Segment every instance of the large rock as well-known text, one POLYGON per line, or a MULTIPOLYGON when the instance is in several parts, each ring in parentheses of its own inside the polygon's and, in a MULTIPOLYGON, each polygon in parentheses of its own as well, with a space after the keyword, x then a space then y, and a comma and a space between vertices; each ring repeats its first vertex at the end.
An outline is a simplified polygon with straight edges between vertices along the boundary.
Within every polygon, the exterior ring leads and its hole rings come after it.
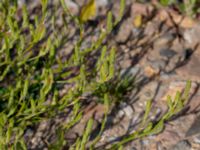
POLYGON ((189 129, 186 133, 186 137, 194 136, 200 134, 200 116, 198 116, 189 129))
POLYGON ((200 82, 200 58, 199 60, 200 49, 198 49, 198 50, 194 52, 194 53, 191 57, 187 64, 177 69, 176 70, 177 74, 181 76, 180 77, 185 79, 188 80, 196 81, 200 82))
POLYGON ((183 140, 179 142, 170 149, 173 150, 190 150, 191 148, 191 143, 190 145, 189 141, 185 140, 183 140))
POLYGON ((132 21, 129 17, 129 19, 125 20, 120 27, 118 33, 116 37, 116 41, 120 43, 124 43, 128 40, 131 35, 133 27, 132 21))
POLYGON ((193 28, 185 30, 184 35, 183 33, 184 38, 186 41, 187 42, 190 44, 192 44, 193 42, 194 45, 198 43, 200 43, 200 25, 198 24, 193 27, 193 28))

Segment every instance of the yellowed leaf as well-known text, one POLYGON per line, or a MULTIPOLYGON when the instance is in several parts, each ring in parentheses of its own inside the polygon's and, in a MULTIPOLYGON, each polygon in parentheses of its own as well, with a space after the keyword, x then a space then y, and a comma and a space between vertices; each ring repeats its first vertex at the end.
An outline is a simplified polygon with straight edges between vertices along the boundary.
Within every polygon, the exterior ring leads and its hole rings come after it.
POLYGON ((135 16, 134 21, 133 19, 134 26, 138 28, 142 26, 142 15, 139 15, 135 16))
POLYGON ((80 17, 81 22, 85 22, 89 20, 90 19, 94 18, 96 15, 96 4, 95 0, 90 0, 90 2, 84 6, 82 7, 80 17))

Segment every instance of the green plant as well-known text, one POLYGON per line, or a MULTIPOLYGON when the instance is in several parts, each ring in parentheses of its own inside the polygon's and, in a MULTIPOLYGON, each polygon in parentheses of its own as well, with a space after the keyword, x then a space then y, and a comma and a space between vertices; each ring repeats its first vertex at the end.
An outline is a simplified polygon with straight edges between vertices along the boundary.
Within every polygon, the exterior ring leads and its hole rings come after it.
POLYGON ((199 14, 200 9, 199 11, 199 2, 196 0, 185 0, 184 3, 179 5, 180 10, 186 14, 191 17, 195 17, 198 12, 199 14))
MULTIPOLYGON (((65 133, 71 129, 82 117, 84 105, 82 97, 86 93, 98 98, 98 102, 103 103, 106 107, 105 115, 101 123, 101 128, 99 133, 88 147, 88 144, 93 125, 92 117, 87 123, 84 134, 75 140, 70 149, 85 149, 87 148, 94 149, 104 130, 111 103, 119 103, 128 89, 131 85, 133 80, 122 80, 119 76, 117 81, 114 64, 116 55, 116 48, 108 45, 104 42, 109 35, 122 18, 125 6, 125 1, 121 0, 119 17, 114 20, 111 12, 108 13, 106 30, 102 29, 99 33, 97 40, 87 47, 83 46, 86 32, 85 24, 91 16, 83 15, 84 19, 72 15, 65 4, 64 0, 61 0, 53 9, 62 8, 62 13, 61 17, 64 24, 61 27, 57 25, 56 20, 60 14, 55 14, 48 10, 48 0, 41 0, 41 8, 38 14, 31 14, 25 4, 22 8, 22 17, 16 16, 18 12, 17 1, 7 0, 2 0, 0 4, 0 99, 0 149, 24 149, 28 149, 24 138, 24 134, 29 126, 35 126, 43 120, 54 117, 67 109, 71 110, 68 122, 57 127, 57 140, 48 144, 49 149, 58 150, 65 146, 67 142, 64 137, 65 133), (73 48, 68 55, 64 58, 59 53, 64 44, 68 42, 71 44, 70 29, 72 26, 77 29, 73 37, 75 41, 73 48), (70 88, 63 94, 59 94, 66 84, 70 88), (94 58, 95 62, 91 64, 90 58, 94 58)), ((157 128, 164 125, 164 121, 166 121, 183 107, 182 100, 178 94, 175 103, 169 101, 170 110, 163 118, 155 124, 148 123, 148 128, 141 130, 122 139, 119 143, 112 147, 118 147, 122 149, 122 145, 127 142, 136 138, 141 137, 158 132, 157 128)), ((147 124, 146 120, 152 103, 148 103, 142 125, 147 124)))
MULTIPOLYGON (((81 119, 82 115, 82 111, 80 111, 83 106, 81 100, 83 94, 88 92, 92 93, 98 91, 96 90, 114 77, 115 47, 109 48, 103 42, 110 33, 112 29, 118 22, 123 13, 124 1, 121 2, 121 12, 118 20, 112 23, 112 14, 109 13, 107 21, 107 30, 102 30, 97 40, 93 42, 91 46, 83 48, 82 43, 84 42, 84 22, 88 21, 85 18, 83 23, 78 17, 71 15, 64 1, 65 0, 61 0, 59 6, 63 12, 62 17, 64 24, 61 29, 56 26, 56 14, 53 14, 48 11, 48 0, 42 0, 41 3, 42 8, 39 14, 30 14, 25 4, 22 8, 22 18, 17 18, 16 14, 18 10, 16 0, 14 4, 11 0, 3 0, 0 4, 0 52, 0 99, 0 116, 0 149, 26 149, 26 145, 23 136, 28 126, 33 126, 41 121, 41 120, 51 118, 68 108, 72 108, 72 112, 70 115, 70 120, 67 124, 61 125, 58 129, 58 141, 49 145, 50 148, 57 149, 65 145, 66 142, 63 138, 63 134, 81 119), (78 37, 71 55, 64 62, 58 53, 59 47, 62 47, 63 42, 69 39, 70 24, 75 23, 77 30, 80 33, 73 36, 78 37), (89 65, 88 57, 92 57, 102 49, 101 55, 92 68, 89 65), (66 84, 74 85, 62 96, 59 94, 59 90, 66 84), (34 21, 29 19, 31 15, 34 15, 34 21), (71 70, 67 68, 72 68, 71 70)), ((86 132, 81 140, 80 148, 84 150, 92 125, 92 119, 88 124, 86 132)), ((99 96, 105 101, 105 105, 110 106, 108 100, 110 96, 106 91, 99 96)))

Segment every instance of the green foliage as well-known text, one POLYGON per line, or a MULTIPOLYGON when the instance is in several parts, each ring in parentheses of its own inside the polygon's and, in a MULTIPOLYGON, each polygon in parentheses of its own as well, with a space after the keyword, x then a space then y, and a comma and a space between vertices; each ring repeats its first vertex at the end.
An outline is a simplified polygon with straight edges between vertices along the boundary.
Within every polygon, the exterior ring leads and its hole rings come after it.
MULTIPOLYGON (((94 149, 100 139, 105 127, 111 104, 120 103, 123 99, 124 94, 133 87, 134 78, 125 78, 117 77, 115 71, 115 66, 116 48, 103 43, 122 18, 125 7, 125 0, 121 0, 119 18, 114 18, 111 12, 108 13, 106 26, 106 31, 101 30, 98 38, 88 47, 83 47, 85 32, 85 23, 90 19, 90 15, 89 5, 93 5, 93 0, 83 9, 81 17, 73 16, 63 0, 61 0, 59 6, 62 10, 63 25, 61 28, 56 26, 56 14, 52 13, 48 10, 48 0, 41 0, 41 15, 34 14, 33 20, 29 20, 31 15, 25 4, 22 8, 22 14, 21 18, 17 18, 17 1, 2 0, 0 4, 0 93, 0 149, 28 149, 24 138, 24 134, 29 126, 34 126, 46 119, 50 119, 63 112, 67 109, 71 110, 67 123, 62 124, 57 127, 57 139, 51 143, 47 143, 49 149, 58 150, 65 146, 67 142, 64 135, 76 124, 82 119, 84 106, 81 98, 88 92, 92 96, 97 97, 98 101, 102 103, 106 106, 106 111, 102 120, 100 130, 97 136, 90 142, 90 136, 93 129, 93 119, 91 118, 86 125, 84 134, 75 140, 70 149, 74 149, 78 150, 87 148, 94 149), (64 60, 59 54, 59 50, 66 42, 70 41, 69 30, 71 23, 77 28, 77 34, 74 35, 76 41, 70 55, 64 60), (89 58, 99 53, 100 55, 91 68, 89 58), (58 92, 68 84, 73 86, 62 95, 58 92)), ((188 85, 182 100, 179 92, 173 102, 169 97, 169 111, 156 124, 152 124, 147 118, 151 109, 151 101, 148 101, 144 118, 142 122, 142 126, 148 124, 146 128, 139 131, 125 138, 116 145, 113 146, 122 149, 123 144, 136 138, 158 133, 163 130, 164 122, 168 120, 175 114, 181 110, 186 103, 189 87, 188 85)))
MULTIPOLYGON (((57 52, 63 40, 67 41, 68 35, 67 30, 60 35, 59 30, 56 26, 55 22, 56 15, 48 13, 48 0, 41 0, 41 16, 35 15, 33 21, 30 21, 31 14, 25 4, 22 8, 22 16, 20 20, 15 15, 18 9, 16 4, 11 3, 11 1, 3 1, 0 5, 0 20, 1 24, 0 29, 1 33, 0 40, 0 78, 1 82, 0 87, 1 98, 0 103, 1 110, 0 131, 0 141, 1 149, 7 149, 8 147, 12 149, 26 149, 23 135, 28 126, 33 126, 46 118, 50 118, 63 111, 64 109, 72 107, 72 113, 68 123, 60 126, 57 130, 58 140, 48 146, 52 149, 60 149, 66 142, 63 135, 82 118, 82 106, 80 98, 85 92, 95 93, 98 89, 98 87, 106 83, 114 77, 115 48, 109 47, 102 44, 105 39, 111 32, 114 26, 112 23, 113 17, 110 11, 107 18, 107 31, 102 30, 98 39, 90 46, 82 49, 84 30, 84 24, 88 19, 91 10, 85 7, 80 18, 71 15, 64 1, 61 0, 61 6, 63 10, 63 18, 64 26, 62 30, 66 30, 73 21, 80 32, 79 38, 74 46, 73 52, 67 61, 63 62, 57 52), (88 56, 93 52, 102 50, 101 55, 90 72, 87 70, 91 69, 88 65, 88 56), (61 97, 58 91, 67 83, 75 85, 61 97), (67 68, 79 68, 74 77, 72 71, 67 68), (49 36, 49 28, 54 29, 49 36), (47 26, 47 19, 52 21, 47 26), (68 79, 66 79, 67 76, 72 76, 68 79)), ((92 130, 92 118, 88 123, 82 138, 78 139, 75 145, 76 149, 85 149, 89 137, 92 130)), ((109 101, 110 93, 106 91, 100 94, 104 95, 100 97, 104 102, 107 108, 102 124, 101 131, 94 141, 92 145, 98 142, 105 126, 106 118, 109 108, 109 101)), ((94 1, 91 1, 88 5, 92 4, 91 9, 94 9, 94 1)))

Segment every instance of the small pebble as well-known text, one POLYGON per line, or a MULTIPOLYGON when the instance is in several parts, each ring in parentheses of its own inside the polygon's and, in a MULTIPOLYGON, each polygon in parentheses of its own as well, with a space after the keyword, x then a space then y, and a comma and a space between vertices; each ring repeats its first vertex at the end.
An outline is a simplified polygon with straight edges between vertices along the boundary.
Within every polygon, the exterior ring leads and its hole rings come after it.
POLYGON ((165 35, 164 35, 157 39, 154 43, 154 47, 163 46, 163 45, 167 45, 174 40, 175 36, 172 34, 167 34, 165 35))
POLYGON ((168 49, 160 49, 160 52, 159 52, 162 57, 165 57, 169 59, 170 58, 171 58, 177 54, 174 50, 168 49))
POLYGON ((159 71, 164 69, 166 65, 166 61, 164 60, 154 60, 156 61, 151 61, 150 63, 154 70, 155 69, 157 73, 159 69, 159 71))
POLYGON ((133 112, 134 114, 133 109, 131 106, 127 106, 123 108, 123 110, 125 113, 127 117, 131 119, 133 116, 133 112))

